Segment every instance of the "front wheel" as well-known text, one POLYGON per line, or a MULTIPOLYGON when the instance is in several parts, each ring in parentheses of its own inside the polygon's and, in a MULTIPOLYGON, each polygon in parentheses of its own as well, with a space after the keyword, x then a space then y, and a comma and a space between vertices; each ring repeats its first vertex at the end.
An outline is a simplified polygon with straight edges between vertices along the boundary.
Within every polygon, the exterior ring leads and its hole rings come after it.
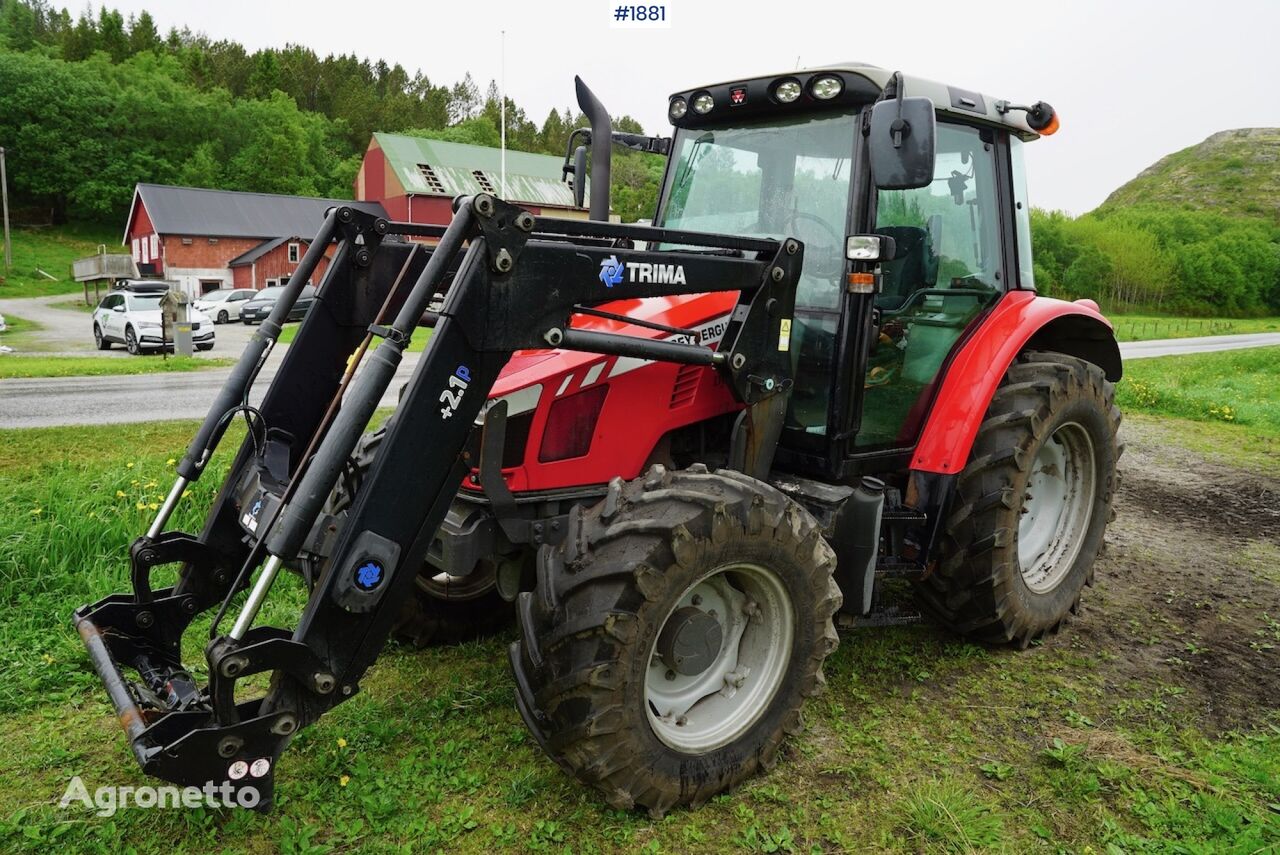
POLYGON ((125 343, 127 352, 133 355, 137 355, 141 353, 141 348, 135 331, 132 326, 127 326, 125 332, 125 343))
POLYGON ((600 505, 572 515, 563 545, 540 551, 536 590, 521 595, 517 612, 522 634, 509 653, 517 679, 517 707, 545 751, 568 772, 601 790, 609 804, 621 808, 641 807, 658 816, 675 805, 699 804, 773 764, 784 738, 802 729, 801 705, 825 686, 821 666, 837 644, 832 618, 842 599, 832 576, 836 559, 811 515, 770 486, 734 472, 711 473, 700 465, 673 474, 656 465, 641 479, 625 484, 616 478, 600 505))
POLYGON ((1084 586, 1092 582, 1095 561, 1102 548, 1105 528, 1114 516, 1113 500, 1118 484, 1116 465, 1122 449, 1117 439, 1121 415, 1114 402, 1114 388, 1097 365, 1057 353, 1031 352, 1017 357, 993 398, 948 512, 938 567, 917 588, 925 605, 947 626, 984 642, 1011 642, 1023 647, 1056 629, 1078 605, 1084 586))

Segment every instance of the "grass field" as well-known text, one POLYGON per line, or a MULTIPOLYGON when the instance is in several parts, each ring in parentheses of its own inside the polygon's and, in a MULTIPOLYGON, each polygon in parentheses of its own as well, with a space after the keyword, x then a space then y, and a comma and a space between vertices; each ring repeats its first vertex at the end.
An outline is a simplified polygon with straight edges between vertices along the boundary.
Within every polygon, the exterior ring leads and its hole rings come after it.
POLYGON ((18 349, 24 347, 30 338, 29 333, 39 330, 43 328, 39 323, 11 315, 5 315, 6 327, 5 331, 0 333, 0 345, 8 345, 18 349))
POLYGON ((73 260, 98 253, 99 244, 105 244, 109 253, 117 253, 126 251, 120 244, 120 232, 100 226, 74 224, 64 226, 45 228, 16 228, 11 233, 13 268, 7 275, 0 274, 0 298, 41 296, 65 293, 82 293, 84 287, 72 278, 71 267, 73 260), (36 271, 40 269, 58 279, 53 282, 36 271))
MULTIPOLYGON (((0 784, 0 850, 8 852, 365 852, 840 852, 1263 852, 1280 846, 1280 718, 1259 710, 1263 725, 1242 730, 1207 729, 1202 704, 1186 692, 1184 673, 1167 664, 1140 678, 1117 680, 1110 668, 1133 650, 1093 648, 1071 634, 1023 653, 975 646, 926 625, 848 634, 827 665, 828 692, 809 705, 809 731, 793 741, 777 769, 695 811, 676 810, 661 820, 609 809, 542 755, 515 713, 505 650, 511 635, 457 647, 416 651, 393 646, 366 677, 360 694, 299 735, 280 762, 275 813, 126 810, 110 818, 56 804, 74 773, 89 787, 145 784, 67 618, 75 606, 126 586, 126 545, 146 526, 172 480, 172 466, 195 426, 191 422, 96 427, 89 443, 80 427, 0 432, 0 652, 0 738, 12 746, 0 784)), ((180 504, 175 526, 195 530, 225 467, 223 452, 180 504)), ((289 626, 304 595, 291 576, 278 584, 262 620, 289 626)), ((1179 629, 1145 619, 1131 622, 1140 647, 1179 629)), ((1279 555, 1264 551, 1229 557, 1271 573, 1279 555)), ((198 664, 206 622, 188 633, 185 661, 198 664)), ((1256 639, 1260 652, 1280 644, 1280 622, 1256 639)), ((1210 426, 1237 437, 1247 432, 1237 423, 1210 426)), ((228 440, 244 435, 238 421, 228 440)))
POLYGON ((1280 347, 1262 347, 1240 350, 1134 360, 1124 363, 1125 376, 1117 388, 1121 408, 1129 412, 1145 412, 1202 421, 1215 421, 1245 426, 1252 437, 1280 440, 1280 347))
POLYGON ((1246 318, 1189 318, 1154 315, 1109 315, 1120 341, 1142 341, 1177 338, 1255 333, 1280 332, 1280 317, 1246 318))
POLYGON ((0 359, 0 379, 87 376, 111 376, 185 372, 205 370, 233 365, 236 360, 227 358, 203 358, 170 356, 166 359, 156 356, 121 358, 87 356, 51 357, 8 355, 0 359))

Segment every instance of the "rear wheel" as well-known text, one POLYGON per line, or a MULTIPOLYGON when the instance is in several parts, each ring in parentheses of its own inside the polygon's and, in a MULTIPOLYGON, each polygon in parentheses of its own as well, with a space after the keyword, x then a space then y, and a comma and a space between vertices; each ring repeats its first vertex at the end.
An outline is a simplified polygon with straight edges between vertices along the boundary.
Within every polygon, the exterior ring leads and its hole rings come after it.
MULTIPOLYGON (((496 564, 482 559, 470 574, 454 577, 425 561, 417 576, 415 595, 406 602, 392 630, 394 637, 419 647, 457 643, 492 634, 509 624, 513 616, 513 604, 503 599, 497 591, 496 564)), ((358 445, 345 475, 336 487, 325 511, 337 515, 345 512, 374 460, 391 421, 364 435, 358 445)))
POLYGON ((1056 353, 1039 352, 1022 354, 1008 371, 991 402, 949 511, 937 569, 918 586, 923 601, 947 626, 980 640, 1024 645, 1056 629, 1078 605, 1084 585, 1092 583, 1095 559, 1102 550, 1105 527, 1114 516, 1113 499, 1117 485, 1116 462, 1122 450, 1116 439, 1121 416, 1114 402, 1114 388, 1097 365, 1056 353))
POLYGON ((522 635, 509 652, 517 679, 517 707, 546 752, 567 771, 600 790, 611 805, 621 808, 643 807, 656 816, 677 805, 701 803, 773 764, 784 738, 802 729, 801 706, 823 688, 822 664, 838 643, 831 618, 842 600, 832 576, 836 560, 812 516, 770 486, 734 472, 711 473, 700 465, 673 474, 656 465, 641 479, 625 484, 616 478, 600 505, 572 514, 563 545, 540 551, 536 591, 521 594, 517 611, 522 635))
POLYGON ((216 323, 221 324, 225 324, 229 322, 229 313, 225 309, 219 311, 216 317, 216 323))
POLYGON ((107 350, 111 349, 111 342, 105 338, 99 325, 94 323, 93 333, 97 350, 107 350))

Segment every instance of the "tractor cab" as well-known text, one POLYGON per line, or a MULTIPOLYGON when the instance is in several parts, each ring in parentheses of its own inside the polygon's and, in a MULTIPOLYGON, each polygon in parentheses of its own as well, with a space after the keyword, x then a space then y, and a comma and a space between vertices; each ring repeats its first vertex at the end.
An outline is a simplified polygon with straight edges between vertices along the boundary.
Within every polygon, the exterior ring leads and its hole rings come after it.
POLYGON ((675 229, 800 239, 805 249, 790 340, 795 378, 778 453, 780 463, 837 477, 856 461, 910 448, 916 441, 944 361, 969 327, 1008 289, 1032 289, 1028 206, 1022 164, 1022 144, 1057 127, 1048 105, 1021 109, 976 93, 853 63, 703 87, 673 94, 667 110, 675 130, 655 225, 675 229), (852 242, 871 249, 851 258, 852 242), (854 283, 869 274, 870 284, 854 283))

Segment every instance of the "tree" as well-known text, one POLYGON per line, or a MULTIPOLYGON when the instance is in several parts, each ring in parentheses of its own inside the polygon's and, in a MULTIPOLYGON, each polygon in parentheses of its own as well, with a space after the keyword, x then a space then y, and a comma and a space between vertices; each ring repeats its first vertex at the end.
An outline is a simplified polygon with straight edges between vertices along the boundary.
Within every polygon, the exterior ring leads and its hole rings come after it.
POLYGON ((129 44, 130 52, 135 54, 147 51, 156 52, 161 46, 160 38, 154 20, 148 11, 143 10, 129 28, 129 44))
POLYGON ((457 124, 475 116, 481 104, 479 91, 468 71, 462 81, 454 85, 449 92, 448 109, 450 124, 457 124))

